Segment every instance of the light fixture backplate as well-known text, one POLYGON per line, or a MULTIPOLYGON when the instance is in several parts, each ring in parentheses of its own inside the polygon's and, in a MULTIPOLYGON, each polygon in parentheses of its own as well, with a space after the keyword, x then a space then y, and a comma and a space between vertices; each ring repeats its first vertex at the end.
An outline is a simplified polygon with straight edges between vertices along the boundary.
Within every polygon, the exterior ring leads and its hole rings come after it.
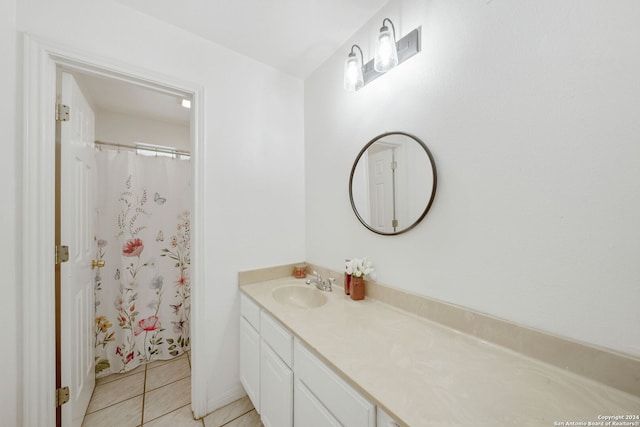
MULTIPOLYGON (((421 50, 420 42, 421 36, 421 26, 420 26, 410 32, 398 41, 396 43, 398 59, 398 66, 416 54, 421 50)), ((363 66, 363 73, 364 83, 365 87, 369 83, 385 73, 382 73, 375 70, 374 65, 374 59, 372 59, 363 66)))

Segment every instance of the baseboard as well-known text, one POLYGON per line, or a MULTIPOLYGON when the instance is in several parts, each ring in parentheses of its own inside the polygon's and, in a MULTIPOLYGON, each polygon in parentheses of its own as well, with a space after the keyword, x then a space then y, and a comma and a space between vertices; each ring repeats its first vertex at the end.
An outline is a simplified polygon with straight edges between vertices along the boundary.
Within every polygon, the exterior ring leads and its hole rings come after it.
POLYGON ((247 395, 244 389, 238 381, 237 386, 230 390, 228 390, 221 394, 214 396, 207 401, 206 413, 203 417, 211 413, 220 408, 244 397, 247 395))

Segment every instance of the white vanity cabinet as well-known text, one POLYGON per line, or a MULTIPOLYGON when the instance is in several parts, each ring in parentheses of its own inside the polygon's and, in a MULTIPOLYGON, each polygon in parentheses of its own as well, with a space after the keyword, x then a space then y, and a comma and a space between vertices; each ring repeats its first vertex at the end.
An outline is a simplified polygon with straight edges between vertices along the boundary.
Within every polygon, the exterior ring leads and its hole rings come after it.
POLYGON ((293 380, 292 363, 293 339, 292 335, 266 313, 262 311, 260 319, 261 325, 261 338, 260 385, 261 407, 261 420, 265 427, 293 427, 293 380))
POLYGON ((245 295, 241 294, 240 306, 241 310, 240 327, 240 380, 244 388, 266 427, 291 427, 293 423, 293 374, 292 369, 293 337, 255 303, 245 295))
POLYGON ((366 399, 280 324, 243 293, 241 294, 240 343, 240 380, 260 416, 265 427, 393 427, 397 424, 378 407, 378 420, 376 425, 376 406, 366 399))
POLYGON ((258 413, 260 413, 260 332, 260 308, 245 295, 241 293, 240 341, 240 361, 239 365, 240 376, 240 380, 246 392, 258 413))

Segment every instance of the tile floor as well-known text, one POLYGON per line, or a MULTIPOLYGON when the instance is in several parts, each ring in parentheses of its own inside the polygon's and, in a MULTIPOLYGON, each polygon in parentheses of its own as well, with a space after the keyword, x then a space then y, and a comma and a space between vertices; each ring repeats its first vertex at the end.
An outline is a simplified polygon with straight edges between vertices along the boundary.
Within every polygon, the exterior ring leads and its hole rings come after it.
POLYGON ((199 420, 194 420, 190 405, 191 401, 190 386, 191 377, 190 366, 190 355, 186 353, 169 361, 157 361, 137 368, 125 374, 114 374, 98 379, 82 427, 137 427, 141 426, 158 427, 262 427, 262 422, 247 396, 226 406, 199 420))

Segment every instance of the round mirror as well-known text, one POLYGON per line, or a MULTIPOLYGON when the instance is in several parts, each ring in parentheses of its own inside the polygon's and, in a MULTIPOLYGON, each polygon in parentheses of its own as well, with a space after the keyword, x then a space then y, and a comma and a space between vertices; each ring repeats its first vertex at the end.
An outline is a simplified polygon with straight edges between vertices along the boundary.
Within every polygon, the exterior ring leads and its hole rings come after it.
POLYGON ((409 134, 401 132, 389 132, 376 137, 366 144, 356 158, 350 174, 349 187, 350 201, 356 216, 365 227, 376 233, 384 235, 394 235, 403 233, 414 227, 425 217, 431 206, 435 196, 437 181, 436 167, 431 152, 421 140, 409 134))

